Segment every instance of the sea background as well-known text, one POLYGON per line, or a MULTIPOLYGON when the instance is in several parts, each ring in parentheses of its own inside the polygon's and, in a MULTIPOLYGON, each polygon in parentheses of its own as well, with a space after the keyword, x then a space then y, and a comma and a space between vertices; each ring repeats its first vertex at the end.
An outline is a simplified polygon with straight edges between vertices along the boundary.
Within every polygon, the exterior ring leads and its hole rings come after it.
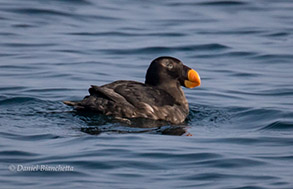
MULTIPOLYGON (((194 188, 293 188, 293 6, 293 0, 168 0, 164 1, 152 0, 139 1, 131 0, 98 0, 0 0, 0 188, 194 188), (164 55, 178 57, 184 64, 197 70, 201 76, 202 85, 194 89, 183 89, 190 104, 190 113, 184 126, 190 136, 178 136, 163 134, 160 128, 147 129, 131 128, 102 116, 92 115, 81 115, 63 104, 62 100, 79 100, 88 94, 89 85, 101 85, 120 79, 144 82, 145 72, 150 62, 155 58, 164 55), (69 166, 74 170, 52 171, 26 171, 16 169, 20 166, 69 166)), ((162 128, 173 128, 169 124, 162 128)))

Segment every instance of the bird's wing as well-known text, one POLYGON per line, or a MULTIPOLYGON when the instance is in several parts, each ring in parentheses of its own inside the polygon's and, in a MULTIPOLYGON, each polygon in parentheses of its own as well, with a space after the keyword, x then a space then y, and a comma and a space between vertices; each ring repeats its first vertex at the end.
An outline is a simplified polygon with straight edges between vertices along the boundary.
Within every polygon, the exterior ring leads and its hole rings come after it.
POLYGON ((115 93, 120 95, 122 97, 128 102, 134 106, 138 106, 140 104, 146 104, 152 106, 158 106, 173 105, 175 102, 174 98, 171 95, 164 91, 156 88, 155 87, 147 86, 145 84, 137 82, 129 81, 125 82, 123 82, 119 85, 115 86, 115 88, 113 88, 115 93))

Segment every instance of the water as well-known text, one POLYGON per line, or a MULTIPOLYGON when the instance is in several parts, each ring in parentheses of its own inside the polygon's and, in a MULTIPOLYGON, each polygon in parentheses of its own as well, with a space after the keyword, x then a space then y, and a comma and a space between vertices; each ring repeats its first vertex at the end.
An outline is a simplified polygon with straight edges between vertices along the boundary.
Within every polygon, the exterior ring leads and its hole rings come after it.
POLYGON ((0 176, 1 188, 75 188, 79 187, 122 188, 293 188, 293 86, 293 2, 289 0, 239 0, 157 1, 153 0, 135 1, 54 0, 50 1, 38 0, 0 0, 0 176), (162 131, 173 127, 165 124, 162 128, 128 128, 123 124, 102 116, 90 115, 80 115, 61 103, 62 100, 79 100, 85 96, 88 88, 91 84, 100 85, 119 79, 129 79, 143 82, 146 69, 152 59, 163 55, 175 56, 199 72, 202 79, 202 86, 191 90, 184 89, 190 105, 190 114, 184 127, 192 136, 181 136, 167 135, 162 131), (41 170, 41 166, 55 167, 63 166, 63 171, 41 170), (37 167, 37 171, 28 171, 20 170, 21 166, 37 167))

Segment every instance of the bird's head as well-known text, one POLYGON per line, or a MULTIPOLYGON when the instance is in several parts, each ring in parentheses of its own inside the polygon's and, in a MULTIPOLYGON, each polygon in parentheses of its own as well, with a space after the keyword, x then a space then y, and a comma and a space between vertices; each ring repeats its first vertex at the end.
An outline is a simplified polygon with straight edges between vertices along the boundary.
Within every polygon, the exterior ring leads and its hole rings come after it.
POLYGON ((159 57, 152 61, 147 71, 146 76, 145 84, 154 86, 167 85, 173 83, 178 83, 182 86, 189 88, 193 88, 201 85, 201 80, 199 74, 194 70, 186 66, 179 60, 173 57, 169 57, 165 56, 166 57, 159 57))

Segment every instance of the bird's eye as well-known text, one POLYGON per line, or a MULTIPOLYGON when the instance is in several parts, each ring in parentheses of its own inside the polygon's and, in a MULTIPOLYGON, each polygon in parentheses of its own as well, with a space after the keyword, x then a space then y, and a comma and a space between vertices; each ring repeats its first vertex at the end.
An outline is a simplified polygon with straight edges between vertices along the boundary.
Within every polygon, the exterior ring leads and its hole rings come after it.
POLYGON ((173 69, 173 67, 174 67, 172 63, 169 63, 168 62, 167 67, 169 70, 173 69))

